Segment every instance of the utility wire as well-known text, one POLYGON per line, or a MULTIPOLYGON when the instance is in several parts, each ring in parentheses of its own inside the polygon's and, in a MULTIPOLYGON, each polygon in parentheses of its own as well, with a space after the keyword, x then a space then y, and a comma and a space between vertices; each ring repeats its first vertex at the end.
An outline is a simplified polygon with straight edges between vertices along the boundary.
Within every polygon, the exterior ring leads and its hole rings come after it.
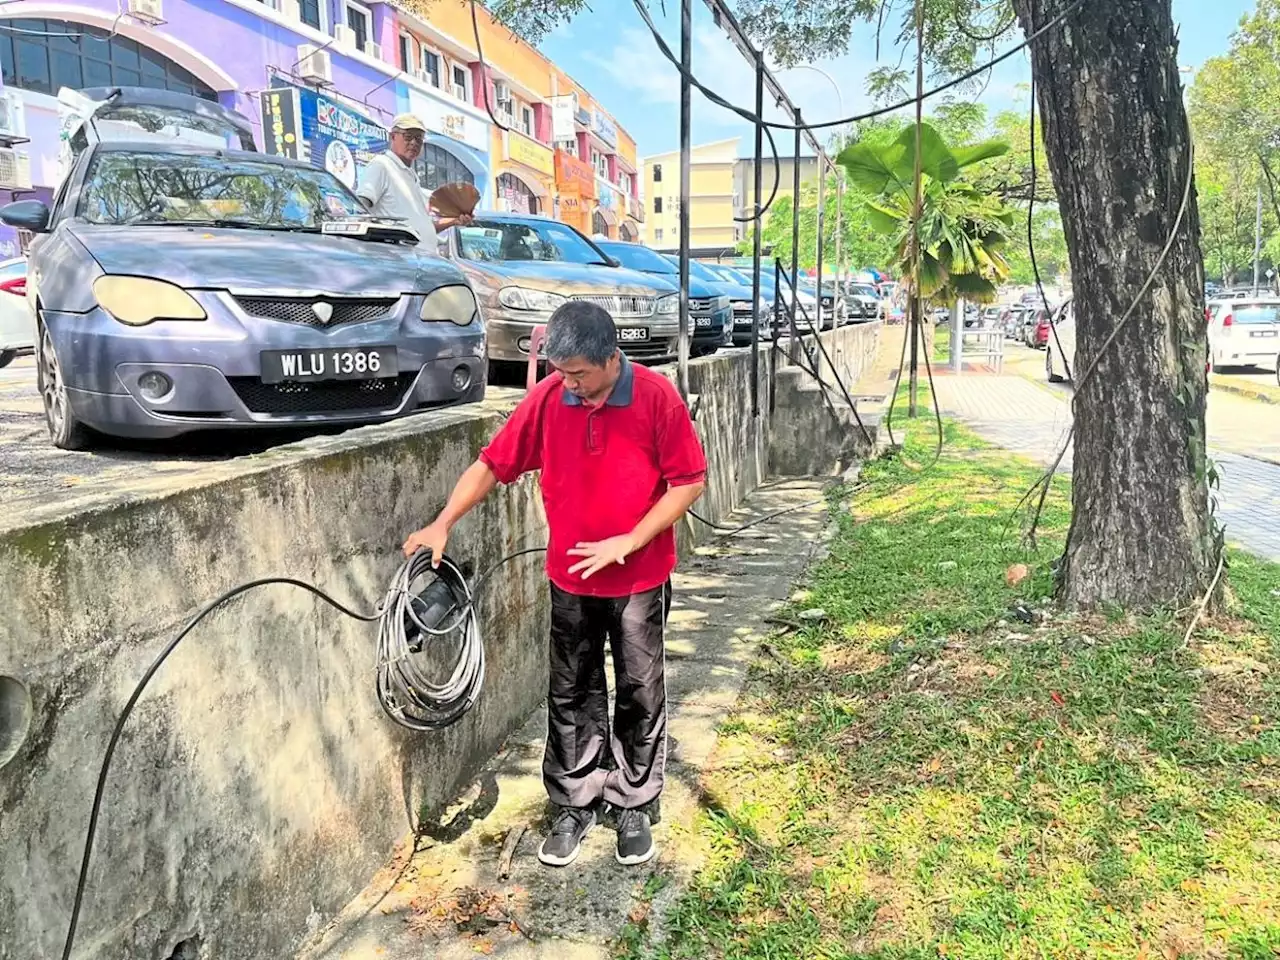
POLYGON ((487 112, 493 124, 504 133, 510 133, 510 128, 499 120, 491 107, 489 92, 489 68, 484 59, 478 23, 477 0, 470 0, 470 12, 477 52, 477 58, 481 67, 481 83, 484 105, 487 112))

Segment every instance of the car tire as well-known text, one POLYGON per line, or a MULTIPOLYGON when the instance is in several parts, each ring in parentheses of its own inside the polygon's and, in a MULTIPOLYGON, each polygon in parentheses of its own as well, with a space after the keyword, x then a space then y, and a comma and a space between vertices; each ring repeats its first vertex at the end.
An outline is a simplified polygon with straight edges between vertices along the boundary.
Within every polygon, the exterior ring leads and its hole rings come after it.
POLYGON ((35 352, 37 381, 51 441, 58 448, 71 451, 87 449, 92 444, 93 436, 90 430, 77 419, 71 407, 61 369, 51 337, 43 322, 38 322, 35 352))
POLYGON ((1056 384, 1064 382, 1064 377, 1057 374, 1054 368, 1052 353, 1052 349, 1046 348, 1045 364, 1047 381, 1052 384, 1056 384))
POLYGON ((4 368, 10 365, 17 356, 17 351, 13 350, 0 350, 0 368, 4 368))

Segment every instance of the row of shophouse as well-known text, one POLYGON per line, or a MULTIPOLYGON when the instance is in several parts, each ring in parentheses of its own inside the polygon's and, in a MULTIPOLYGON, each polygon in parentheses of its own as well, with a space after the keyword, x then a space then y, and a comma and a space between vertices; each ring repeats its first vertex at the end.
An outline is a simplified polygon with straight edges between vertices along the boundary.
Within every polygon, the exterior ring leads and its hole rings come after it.
MULTIPOLYGON (((308 161, 355 185, 361 167, 385 145, 392 116, 415 112, 430 128, 417 172, 425 192, 461 180, 479 189, 482 208, 535 213, 559 219, 589 234, 637 241, 643 221, 635 143, 586 89, 476 6, 477 24, 466 0, 47 0, 6 0, 0 7, 0 53, 4 89, 0 93, 0 200, 33 196, 49 200, 61 176, 62 89, 142 85, 194 94, 239 111, 256 125, 259 149, 308 161)), ((0 255, 12 254, 17 238, 0 236, 0 255)))

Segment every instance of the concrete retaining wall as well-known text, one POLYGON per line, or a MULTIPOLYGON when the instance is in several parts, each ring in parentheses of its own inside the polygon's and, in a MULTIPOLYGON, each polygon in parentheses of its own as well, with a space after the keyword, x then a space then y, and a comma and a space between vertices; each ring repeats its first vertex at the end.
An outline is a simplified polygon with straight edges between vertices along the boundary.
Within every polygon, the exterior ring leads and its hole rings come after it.
MULTIPOLYGON (((419 809, 440 809, 543 698, 547 605, 540 557, 517 560, 481 606, 489 669, 478 707, 454 728, 430 735, 412 735, 384 719, 373 692, 374 627, 347 620, 300 590, 272 585, 234 601, 197 628, 162 668, 125 729, 108 785, 76 956, 96 960, 167 960, 175 955, 247 960, 290 956, 295 945, 350 898, 416 821, 419 809)), ((30 692, 30 735, 20 737, 24 705, 13 682, 0 683, 0 764, 8 742, 17 752, 0 773, 0 960, 33 960, 60 955, 97 771, 115 718, 140 675, 168 637, 206 601, 246 579, 282 574, 314 582, 365 611, 373 608, 395 568, 403 535, 434 515, 457 477, 500 423, 505 405, 493 403, 297 443, 229 463, 194 481, 151 481, 144 491, 92 511, 40 508, 34 517, 0 518, 0 677, 16 678, 30 692)), ((712 475, 699 512, 720 520, 759 483, 775 437, 795 439, 822 396, 780 386, 773 426, 751 420, 749 355, 736 352, 693 363, 691 381, 712 475)), ((457 529, 451 552, 483 569, 515 549, 546 542, 535 479, 499 491, 457 529)), ((826 333, 837 369, 851 383, 876 348, 877 324, 826 333)), ((762 404, 767 415, 767 364, 761 363, 762 404)))

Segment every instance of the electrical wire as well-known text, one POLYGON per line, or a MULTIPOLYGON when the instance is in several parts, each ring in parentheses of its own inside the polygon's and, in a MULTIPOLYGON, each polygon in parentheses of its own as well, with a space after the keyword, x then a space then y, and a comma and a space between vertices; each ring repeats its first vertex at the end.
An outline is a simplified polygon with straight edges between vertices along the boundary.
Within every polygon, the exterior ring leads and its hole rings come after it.
MULTIPOLYGON (((1054 310, 1050 306, 1043 285, 1035 250, 1034 231, 1034 213, 1036 201, 1037 174, 1036 163, 1036 81, 1033 73, 1030 86, 1029 151, 1031 165, 1030 178, 1030 194, 1028 203, 1027 234, 1029 257, 1032 267, 1037 289, 1041 298, 1050 327, 1051 335, 1062 358, 1067 381, 1071 379, 1070 361, 1067 357, 1058 333, 1054 310)), ((1052 360, 1049 354, 1049 347, 1046 343, 1046 364, 1051 367, 1052 360)))
MULTIPOLYGON (((697 79, 691 70, 687 72, 689 82, 713 103, 736 114, 749 122, 788 131, 809 131, 844 126, 880 117, 916 104, 919 99, 928 99, 962 84, 1017 54, 1066 20, 1085 4, 1086 0, 1073 0, 1073 2, 1042 27, 1027 36, 1024 40, 1007 51, 962 74, 951 80, 909 99, 846 118, 816 123, 791 124, 767 120, 754 114, 751 110, 732 103, 697 79)), ((633 0, 633 4, 644 21, 661 53, 683 76, 687 73, 658 30, 642 0, 633 0)))
POLYGON ((489 88, 490 84, 488 79, 489 69, 485 61, 481 43, 477 11, 477 0, 470 0, 470 12, 477 52, 477 58, 481 68, 481 83, 484 105, 487 112, 493 124, 504 133, 510 132, 510 127, 499 121, 490 104, 489 88))
POLYGON ((772 188, 768 199, 758 213, 745 217, 733 217, 734 221, 740 223, 748 223, 761 220, 771 207, 777 195, 780 185, 780 158, 778 149, 771 130, 767 126, 761 128, 769 143, 773 157, 774 179, 772 188))

